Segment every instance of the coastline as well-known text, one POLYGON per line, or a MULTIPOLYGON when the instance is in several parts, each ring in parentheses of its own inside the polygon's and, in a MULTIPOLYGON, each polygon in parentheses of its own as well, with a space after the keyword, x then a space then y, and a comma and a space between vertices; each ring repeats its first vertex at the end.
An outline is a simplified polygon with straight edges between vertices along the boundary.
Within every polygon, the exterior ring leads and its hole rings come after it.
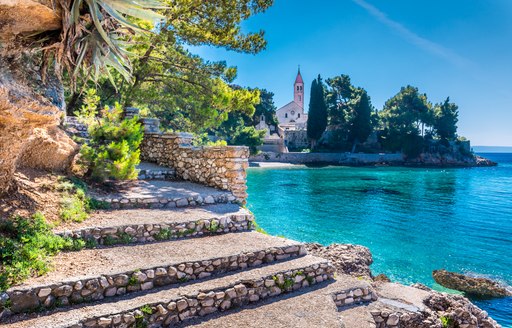
POLYGON ((377 167, 381 166, 390 167, 410 167, 433 168, 457 168, 480 167, 488 167, 495 166, 498 164, 479 155, 467 156, 461 156, 430 154, 421 154, 417 159, 411 160, 406 159, 403 154, 390 154, 382 153, 378 154, 360 153, 279 153, 265 152, 250 157, 249 160, 250 167, 271 168, 300 167, 298 166, 347 166, 351 167, 372 166, 377 167))

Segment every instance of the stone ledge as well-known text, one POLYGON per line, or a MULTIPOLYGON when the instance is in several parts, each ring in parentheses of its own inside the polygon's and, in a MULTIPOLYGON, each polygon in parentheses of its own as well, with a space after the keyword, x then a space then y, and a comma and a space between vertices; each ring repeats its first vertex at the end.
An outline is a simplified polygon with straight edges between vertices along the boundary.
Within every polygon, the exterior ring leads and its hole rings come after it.
POLYGON ((186 237, 194 237, 233 232, 251 230, 254 224, 254 217, 250 214, 232 214, 214 218, 197 220, 186 222, 172 222, 156 224, 132 224, 113 227, 93 228, 85 228, 72 231, 67 231, 59 232, 58 235, 69 237, 76 239, 80 238, 85 240, 90 239, 94 239, 97 243, 101 245, 110 243, 115 244, 123 244, 139 242, 149 242, 176 239, 186 237))
POLYGON ((257 302, 261 300, 297 290, 325 281, 333 279, 334 268, 327 263, 308 265, 301 269, 296 269, 267 276, 256 279, 247 280, 221 288, 213 290, 203 290, 162 302, 145 305, 138 309, 119 313, 108 316, 85 320, 71 327, 76 328, 89 327, 94 328, 107 327, 126 327, 131 325, 150 326, 171 326, 191 319, 195 317, 203 317, 219 311, 225 311, 233 308, 242 307, 246 304, 257 302))
POLYGON ((222 194, 208 195, 198 195, 189 197, 173 198, 152 197, 136 198, 125 198, 97 197, 96 199, 102 202, 106 202, 110 204, 110 208, 115 209, 142 208, 170 208, 205 205, 214 204, 237 203, 237 199, 230 191, 222 194))
POLYGON ((7 293, 12 304, 11 309, 15 314, 41 308, 51 308, 64 307, 74 304, 88 303, 129 293, 148 290, 156 287, 182 283, 193 280, 202 279, 226 272, 245 269, 305 255, 306 251, 304 246, 296 244, 279 247, 272 247, 255 252, 246 252, 224 257, 205 259, 197 261, 179 263, 166 266, 149 268, 110 275, 103 275, 98 277, 41 286, 34 286, 24 289, 11 288, 7 293))
POLYGON ((332 294, 333 299, 337 307, 340 308, 346 306, 350 306, 356 304, 366 303, 371 302, 377 300, 377 294, 373 291, 371 287, 367 286, 368 287, 356 287, 340 291, 332 294))

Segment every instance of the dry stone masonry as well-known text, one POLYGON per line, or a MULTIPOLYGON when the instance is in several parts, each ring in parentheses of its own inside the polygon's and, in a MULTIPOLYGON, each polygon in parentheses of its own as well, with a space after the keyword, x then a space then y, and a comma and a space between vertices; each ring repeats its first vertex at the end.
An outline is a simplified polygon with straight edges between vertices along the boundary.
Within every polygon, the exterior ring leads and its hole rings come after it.
MULTIPOLYGON (((45 286, 32 287, 24 290, 13 288, 7 292, 12 304, 11 311, 16 312, 22 312, 40 308, 64 307, 70 305, 96 301, 133 292, 149 290, 156 287, 187 282, 198 279, 203 279, 221 273, 254 267, 299 256, 306 255, 306 248, 300 244, 281 247, 275 247, 257 252, 242 253, 235 255, 194 262, 188 262, 112 275, 104 275, 100 277, 71 281, 45 286)), ((325 266, 316 272, 321 276, 328 273, 325 266)), ((272 281, 272 287, 281 284, 287 284, 279 278, 276 282, 272 281)), ((311 278, 317 279, 315 272, 311 271, 311 278)), ((296 278, 293 285, 300 279, 296 278)))
POLYGON ((217 218, 204 219, 193 222, 186 222, 180 223, 172 222, 161 224, 134 224, 115 227, 107 227, 103 228, 95 227, 81 229, 73 231, 65 231, 58 234, 64 237, 69 237, 74 239, 93 240, 100 245, 150 242, 174 239, 185 237, 196 237, 214 234, 251 230, 254 225, 254 217, 250 214, 229 215, 217 218))
POLYGON ((224 311, 271 297, 301 289, 333 278, 334 268, 327 263, 311 265, 299 270, 293 270, 266 277, 241 282, 220 290, 203 291, 184 296, 164 302, 148 305, 138 309, 124 313, 120 313, 105 317, 97 318, 83 322, 72 328, 92 327, 90 328, 111 327, 144 326, 171 326, 186 321, 195 317, 202 317, 218 311, 224 311))
POLYGON ((349 289, 345 290, 342 290, 334 294, 333 295, 333 299, 337 307, 341 307, 364 303, 373 301, 377 300, 377 296, 374 292, 370 287, 357 287, 349 289))
POLYGON ((169 198, 155 197, 133 198, 102 196, 94 197, 101 202, 105 202, 109 204, 109 208, 114 209, 145 208, 171 208, 193 206, 218 204, 229 203, 234 203, 238 200, 231 192, 211 195, 199 195, 187 197, 169 198))
POLYGON ((239 146, 192 147, 192 135, 185 133, 172 134, 150 133, 145 133, 141 148, 141 158, 146 161, 156 163, 163 166, 170 167, 175 169, 177 178, 194 182, 225 190, 231 191, 238 201, 244 203, 247 197, 246 188, 246 169, 248 166, 249 151, 247 147, 239 146))

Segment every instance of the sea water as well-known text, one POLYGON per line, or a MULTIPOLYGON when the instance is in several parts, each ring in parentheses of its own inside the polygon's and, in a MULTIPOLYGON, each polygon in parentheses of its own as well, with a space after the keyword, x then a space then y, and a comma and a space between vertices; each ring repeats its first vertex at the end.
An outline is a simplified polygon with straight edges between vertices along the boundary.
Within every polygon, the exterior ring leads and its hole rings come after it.
MULTIPOLYGON (((268 233, 306 242, 359 244, 370 248, 374 261, 371 269, 374 274, 385 273, 391 280, 406 284, 419 282, 438 290, 445 290, 432 279, 432 270, 443 269, 493 278, 512 285, 512 154, 481 154, 499 163, 498 167, 445 169, 392 167, 250 168, 248 174, 248 206, 254 212, 258 224, 268 233)), ((471 299, 474 303, 486 311, 504 327, 512 327, 512 297, 497 299, 471 299)))

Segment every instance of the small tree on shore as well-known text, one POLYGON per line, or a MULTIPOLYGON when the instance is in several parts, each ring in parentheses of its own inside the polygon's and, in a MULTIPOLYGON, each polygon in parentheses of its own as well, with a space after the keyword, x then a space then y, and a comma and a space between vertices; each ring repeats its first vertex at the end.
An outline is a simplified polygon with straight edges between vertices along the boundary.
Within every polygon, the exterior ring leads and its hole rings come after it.
POLYGON ((317 79, 313 80, 311 88, 311 92, 308 115, 307 128, 307 134, 312 144, 312 148, 315 148, 317 142, 321 137, 325 130, 327 126, 327 107, 325 101, 323 83, 319 74, 317 79))
POLYGON ((437 134, 440 139, 448 140, 452 140, 456 137, 458 117, 458 106, 454 103, 450 103, 450 99, 449 97, 443 102, 445 103, 436 104, 434 108, 434 128, 437 134))
POLYGON ((353 98, 349 106, 346 119, 348 132, 348 141, 352 143, 352 152, 354 152, 358 143, 366 141, 366 140, 373 131, 372 117, 373 107, 370 103, 369 97, 366 91, 362 87, 354 90, 353 94, 354 94, 353 98))

